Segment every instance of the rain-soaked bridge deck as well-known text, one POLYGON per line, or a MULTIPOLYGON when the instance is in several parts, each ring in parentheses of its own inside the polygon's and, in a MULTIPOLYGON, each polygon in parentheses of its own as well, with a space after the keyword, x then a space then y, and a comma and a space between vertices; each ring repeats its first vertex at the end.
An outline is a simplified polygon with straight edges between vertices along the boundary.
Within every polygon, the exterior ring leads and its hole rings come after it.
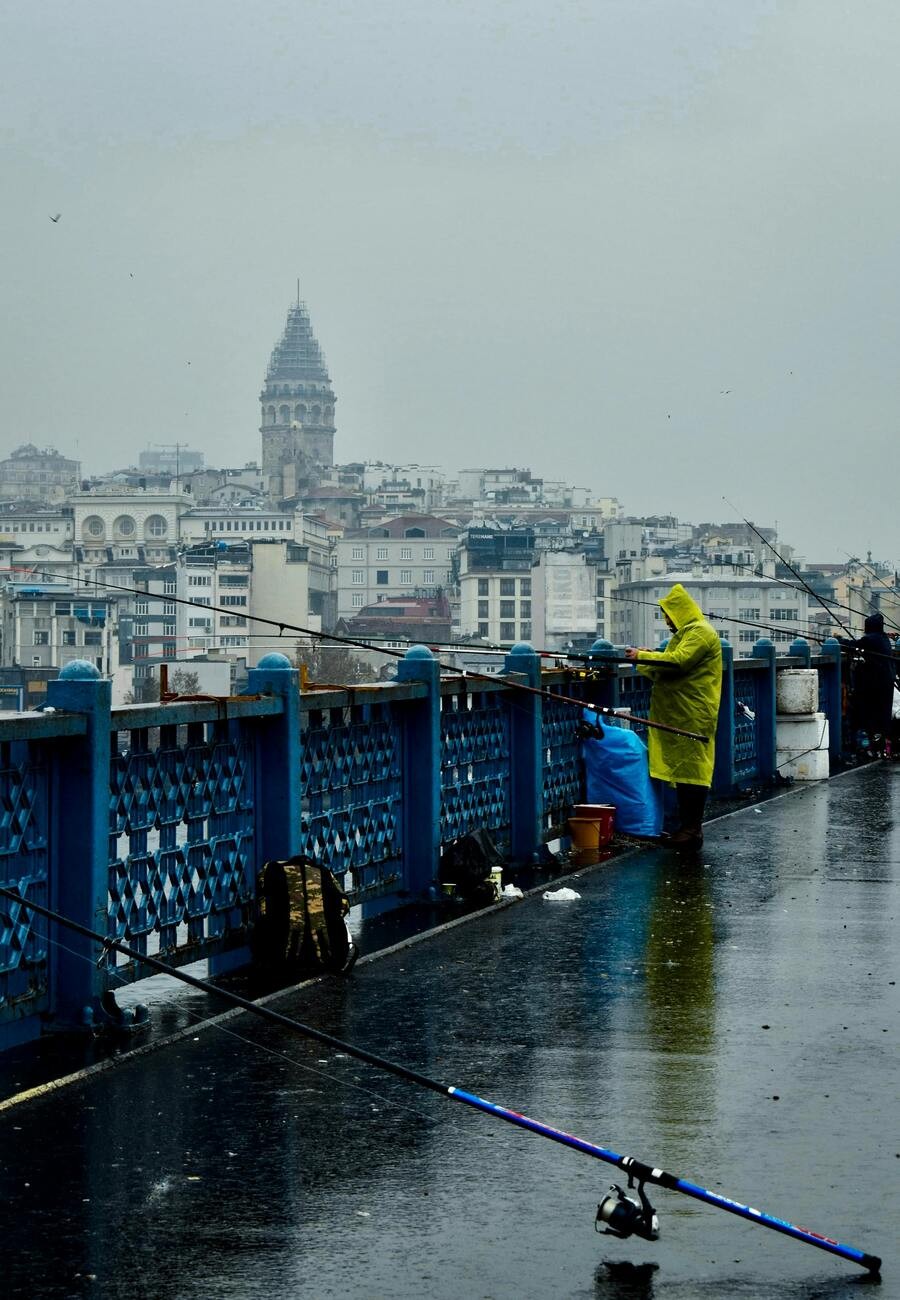
MULTIPOLYGON (((660 849, 643 849, 578 876, 579 902, 553 905, 534 895, 361 962, 349 982, 324 981, 282 997, 277 1008, 396 1060, 885 1258, 880 1295, 900 1295, 896 1226, 898 1176, 896 940, 900 854, 900 766, 871 766, 747 809, 709 825, 704 855, 691 865, 660 849)), ((0 1112, 4 1295, 205 1300, 215 1297, 647 1298, 856 1296, 864 1274, 823 1253, 669 1192, 655 1191, 663 1236, 654 1244, 595 1236, 593 1213, 615 1170, 243 1016, 204 1028, 45 1097, 0 1112)), ((0 1064, 0 1098, 21 1087, 24 1065, 15 1058, 0 1064)))

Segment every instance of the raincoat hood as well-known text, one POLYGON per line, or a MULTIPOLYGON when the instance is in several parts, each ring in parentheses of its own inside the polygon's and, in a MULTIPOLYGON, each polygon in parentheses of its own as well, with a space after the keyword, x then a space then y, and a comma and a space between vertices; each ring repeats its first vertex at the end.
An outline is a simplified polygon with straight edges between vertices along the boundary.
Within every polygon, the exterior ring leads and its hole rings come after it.
POLYGON ((666 595, 659 599, 659 603, 664 612, 671 620, 675 627, 679 631, 688 624, 704 618, 699 606, 680 583, 676 583, 666 595))
POLYGON ((884 633, 884 616, 880 613, 876 613, 866 617, 864 627, 866 633, 884 633))

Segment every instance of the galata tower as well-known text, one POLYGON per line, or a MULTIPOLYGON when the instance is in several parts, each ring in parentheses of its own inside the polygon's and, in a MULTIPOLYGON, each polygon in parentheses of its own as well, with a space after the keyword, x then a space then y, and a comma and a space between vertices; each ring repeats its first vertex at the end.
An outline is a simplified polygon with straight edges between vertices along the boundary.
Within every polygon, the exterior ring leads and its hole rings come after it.
POLYGON ((294 495, 301 487, 315 484, 321 475, 321 468, 333 466, 334 418, 335 398, 324 357, 312 329, 307 308, 298 295, 297 302, 289 308, 283 335, 272 352, 260 398, 261 407, 262 471, 267 490, 275 498, 294 495))

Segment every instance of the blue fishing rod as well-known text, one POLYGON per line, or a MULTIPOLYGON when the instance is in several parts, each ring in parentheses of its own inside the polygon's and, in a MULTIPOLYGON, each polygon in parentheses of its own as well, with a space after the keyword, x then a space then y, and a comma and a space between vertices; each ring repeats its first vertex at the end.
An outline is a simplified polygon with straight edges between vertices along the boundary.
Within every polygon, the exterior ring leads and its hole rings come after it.
POLYGON ((22 884, 19 892, 0 885, 0 895, 16 907, 11 919, 17 926, 20 910, 28 909, 100 945, 104 952, 115 951, 278 1026, 311 1039, 400 1078, 618 1168, 627 1176, 629 1190, 637 1184, 637 1196, 630 1196, 616 1184, 597 1206, 595 1230, 623 1240, 634 1235, 653 1242, 659 1238, 659 1219, 645 1192, 647 1183, 675 1191, 825 1251, 876 1275, 880 1274, 880 1258, 717 1193, 630 1156, 623 1155, 529 1117, 456 1086, 443 1083, 215 985, 132 948, 120 940, 103 935, 24 896, 22 884))

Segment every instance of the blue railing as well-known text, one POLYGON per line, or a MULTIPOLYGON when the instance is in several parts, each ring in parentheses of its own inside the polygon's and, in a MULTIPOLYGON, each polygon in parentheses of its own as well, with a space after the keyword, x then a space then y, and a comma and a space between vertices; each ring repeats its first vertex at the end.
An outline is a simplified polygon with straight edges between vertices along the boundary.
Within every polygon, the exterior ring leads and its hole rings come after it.
MULTIPOLYGON (((249 696, 110 709, 110 687, 88 663, 69 664, 49 687, 46 712, 0 715, 0 882, 137 951, 177 965, 208 958, 214 971, 247 961, 258 868, 268 859, 303 852, 333 868, 352 900, 370 912, 433 896, 442 847, 472 830, 486 828, 517 864, 531 862, 543 843, 563 833, 569 809, 583 798, 583 767, 575 727, 581 710, 533 688, 581 703, 647 713, 650 685, 599 642, 584 675, 541 670, 539 657, 526 645, 513 648, 498 681, 443 679, 431 652, 415 646, 399 664, 397 683, 357 689, 300 692, 297 673, 282 655, 269 655, 251 672, 249 696)), ((21 905, 0 900, 0 1047, 37 1035, 43 1025, 75 1026, 98 1016, 104 993, 148 973, 142 961, 127 959, 77 938, 50 943, 46 925, 21 905)), ((794 642, 789 658, 776 660, 773 645, 761 640, 750 659, 734 662, 730 646, 723 645, 723 692, 717 736, 716 791, 722 794, 770 781, 775 771, 775 681, 778 668, 813 665, 819 669, 821 702, 830 719, 832 751, 841 750, 840 650, 835 642, 813 659, 805 642, 794 642)))

